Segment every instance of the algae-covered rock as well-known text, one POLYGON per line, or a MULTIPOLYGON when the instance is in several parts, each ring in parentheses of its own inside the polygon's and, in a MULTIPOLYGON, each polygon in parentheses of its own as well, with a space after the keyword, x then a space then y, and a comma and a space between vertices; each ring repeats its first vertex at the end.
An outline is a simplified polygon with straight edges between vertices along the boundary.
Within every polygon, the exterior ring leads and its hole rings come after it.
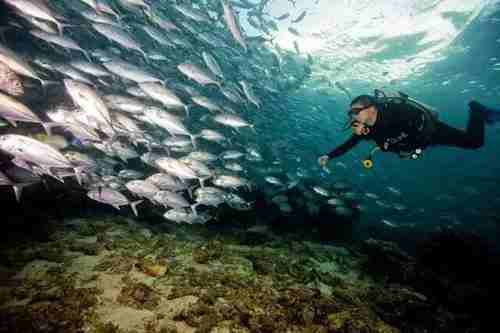
POLYGON ((328 329, 335 332, 358 333, 356 332, 377 333, 399 333, 398 329, 390 326, 374 316, 366 310, 353 308, 352 309, 344 310, 334 313, 328 315, 328 329))
POLYGON ((193 252, 193 257, 194 261, 201 264, 205 264, 210 261, 219 259, 223 253, 223 245, 221 241, 215 240, 210 240, 207 244, 197 247, 193 252))
POLYGON ((93 288, 75 288, 70 285, 57 289, 56 294, 52 288, 48 294, 42 292, 33 298, 32 302, 27 305, 7 308, 0 311, 0 321, 2 330, 9 333, 44 332, 63 332, 74 333, 81 332, 85 323, 85 316, 97 303, 97 297, 98 292, 93 288))
POLYGON ((125 305, 139 309, 143 309, 152 310, 158 306, 160 298, 152 288, 143 283, 139 283, 131 281, 125 278, 124 280, 125 284, 120 293, 117 299, 118 302, 125 305))
POLYGON ((135 259, 131 257, 122 256, 118 255, 109 255, 103 259, 93 268, 97 271, 105 271, 118 274, 121 273, 127 273, 131 271, 134 265, 135 259))
POLYGON ((167 267, 164 261, 160 260, 143 259, 136 263, 135 265, 139 270, 148 275, 154 277, 159 277, 165 275, 167 271, 167 267))
POLYGON ((391 285, 383 288, 374 288, 369 292, 369 297, 376 307, 376 311, 383 320, 399 327, 404 327, 408 328, 413 327, 431 327, 436 318, 435 309, 428 301, 427 297, 415 291, 410 288, 397 285, 391 285))
POLYGON ((104 248, 102 244, 97 243, 77 242, 73 242, 69 247, 71 251, 81 252, 85 254, 86 255, 95 256, 99 254, 103 249, 104 248))

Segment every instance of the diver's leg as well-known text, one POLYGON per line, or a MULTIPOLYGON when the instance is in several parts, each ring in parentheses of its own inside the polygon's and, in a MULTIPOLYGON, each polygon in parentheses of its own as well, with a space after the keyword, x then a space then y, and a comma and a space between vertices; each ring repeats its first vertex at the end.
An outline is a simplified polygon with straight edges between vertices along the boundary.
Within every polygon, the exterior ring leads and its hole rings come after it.
POLYGON ((473 103, 469 103, 470 111, 467 126, 465 131, 460 129, 455 128, 439 121, 435 132, 432 139, 432 145, 440 145, 453 146, 468 149, 476 149, 482 147, 484 144, 484 130, 485 116, 482 112, 482 110, 473 103))
POLYGON ((469 104, 470 108, 480 110, 480 112, 484 115, 486 123, 489 124, 493 124, 500 121, 500 109, 495 109, 491 108, 479 103, 476 101, 471 101, 469 104))

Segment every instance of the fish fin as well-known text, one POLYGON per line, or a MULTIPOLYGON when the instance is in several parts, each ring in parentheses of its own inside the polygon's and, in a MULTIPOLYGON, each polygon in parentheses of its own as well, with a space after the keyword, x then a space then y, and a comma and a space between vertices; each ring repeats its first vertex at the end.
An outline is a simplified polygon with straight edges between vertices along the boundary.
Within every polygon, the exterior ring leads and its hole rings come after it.
POLYGON ((50 176, 54 178, 62 183, 64 183, 64 181, 63 177, 60 177, 53 173, 51 169, 50 168, 51 167, 46 168, 42 168, 43 172, 50 176))
POLYGON ((85 167, 75 167, 74 169, 75 175, 77 179, 79 185, 81 186, 82 184, 82 172, 84 171, 85 167))
POLYGON ((4 118, 6 121, 14 127, 17 127, 17 125, 16 121, 11 119, 5 118, 4 118))
POLYGON ((35 183, 33 182, 29 182, 25 183, 21 183, 12 185, 13 189, 15 194, 16 200, 18 203, 20 202, 21 198, 22 191, 24 187, 35 183))
POLYGON ((81 51, 89 61, 90 63, 94 63, 93 62, 88 52, 84 50, 81 50, 81 51))
POLYGON ((42 122, 41 124, 44 128, 47 134, 47 135, 51 136, 52 134, 52 128, 55 127, 62 127, 63 125, 59 123, 53 122, 42 122))
POLYGON ((196 207, 201 204, 198 203, 196 203, 190 206, 190 207, 192 211, 195 216, 198 216, 198 214, 196 210, 196 207))
POLYGON ((137 201, 131 202, 130 204, 131 208, 133 211, 135 216, 138 216, 137 205, 138 205, 144 201, 145 200, 139 200, 137 201))
POLYGON ((149 64, 150 64, 150 62, 148 56, 144 50, 140 49, 137 50, 142 54, 144 58, 146 63, 149 64))
POLYGON ((188 187, 187 190, 190 198, 193 199, 193 191, 192 193, 193 188, 197 187, 194 185, 195 186, 188 187))
POLYGON ((118 205, 110 205, 113 206, 115 209, 120 210, 120 206, 118 205))
POLYGON ((212 177, 213 176, 207 176, 209 177, 199 178, 200 186, 200 187, 204 187, 204 185, 205 187, 204 182, 212 177))

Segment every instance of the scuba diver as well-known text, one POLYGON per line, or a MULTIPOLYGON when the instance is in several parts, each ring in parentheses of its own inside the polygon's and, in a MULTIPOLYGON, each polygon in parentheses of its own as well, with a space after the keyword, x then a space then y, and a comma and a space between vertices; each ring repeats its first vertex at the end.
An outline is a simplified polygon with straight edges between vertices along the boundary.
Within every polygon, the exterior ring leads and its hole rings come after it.
POLYGON ((411 98, 406 94, 399 92, 397 97, 388 97, 383 91, 375 90, 374 95, 360 95, 352 100, 348 114, 349 118, 348 125, 352 130, 353 134, 349 139, 326 155, 319 157, 318 161, 321 167, 326 167, 329 160, 340 156, 349 151, 362 140, 373 140, 378 145, 363 162, 365 168, 371 168, 373 164, 371 156, 376 150, 389 151, 397 154, 402 158, 418 159, 426 147, 438 145, 451 146, 467 149, 476 149, 482 147, 484 143, 484 131, 485 123, 490 124, 500 121, 500 111, 489 108, 475 101, 469 103, 470 112, 466 130, 457 129, 446 124, 438 119, 437 114, 432 108, 411 98))

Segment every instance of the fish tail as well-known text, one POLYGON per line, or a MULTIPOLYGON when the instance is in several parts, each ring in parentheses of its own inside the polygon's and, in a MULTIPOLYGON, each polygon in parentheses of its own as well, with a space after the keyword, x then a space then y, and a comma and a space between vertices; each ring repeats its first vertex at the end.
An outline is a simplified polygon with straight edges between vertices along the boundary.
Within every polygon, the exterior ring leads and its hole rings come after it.
POLYGON ((195 135, 190 135, 191 141, 194 149, 196 149, 197 148, 196 139, 197 136, 195 135))
POLYGON ((200 204, 198 203, 191 205, 190 207, 192 211, 195 216, 198 216, 198 214, 196 210, 196 207, 200 204))
POLYGON ((88 61, 92 63, 93 62, 88 52, 84 50, 82 50, 80 51, 84 54, 88 61))
POLYGON ((131 208, 134 213, 135 216, 138 216, 137 205, 138 205, 144 201, 145 200, 139 200, 137 201, 131 202, 130 204, 131 208))
POLYGON ((60 36, 63 36, 63 30, 65 25, 60 22, 56 20, 54 20, 54 22, 56 25, 60 36))

